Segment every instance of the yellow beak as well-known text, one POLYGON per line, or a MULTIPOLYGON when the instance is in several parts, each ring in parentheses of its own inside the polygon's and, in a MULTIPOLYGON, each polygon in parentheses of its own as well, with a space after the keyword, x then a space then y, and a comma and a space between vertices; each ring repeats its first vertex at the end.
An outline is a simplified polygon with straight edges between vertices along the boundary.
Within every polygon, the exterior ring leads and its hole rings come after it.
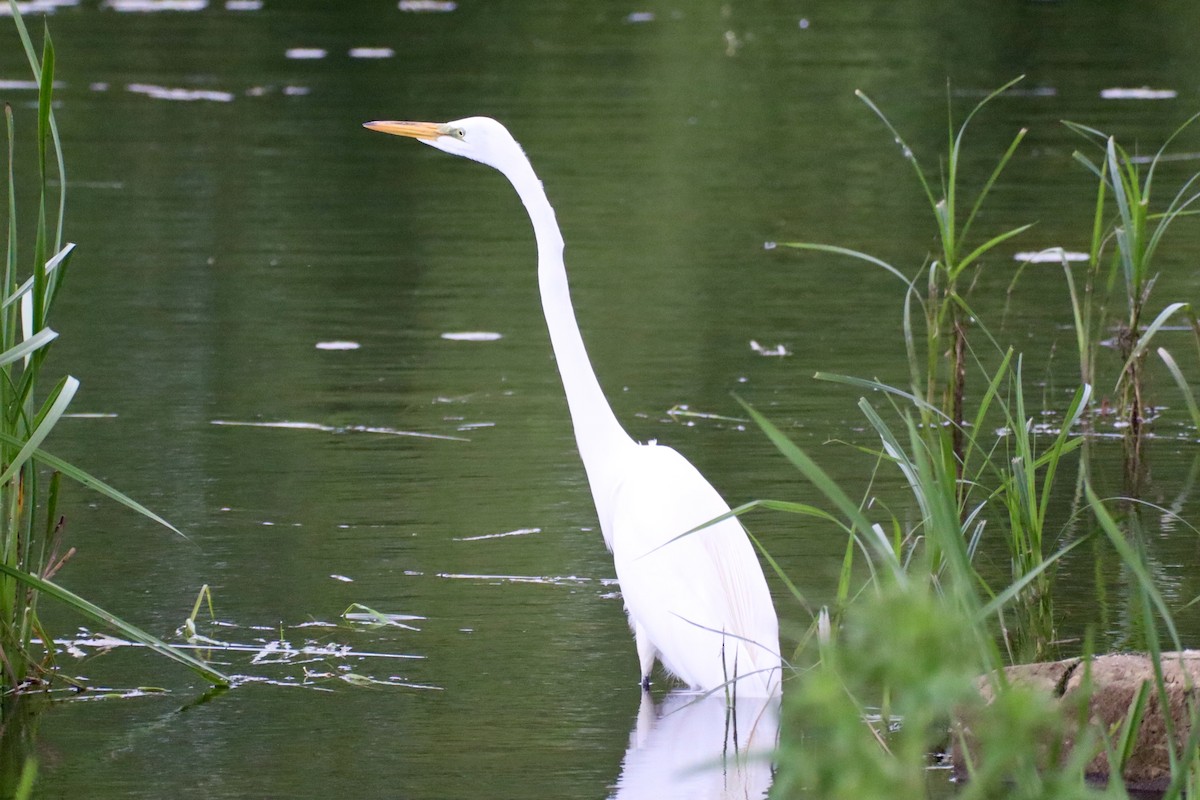
POLYGON ((373 130, 395 135, 424 140, 435 140, 442 134, 440 124, 428 122, 394 121, 374 121, 365 123, 363 127, 373 130))

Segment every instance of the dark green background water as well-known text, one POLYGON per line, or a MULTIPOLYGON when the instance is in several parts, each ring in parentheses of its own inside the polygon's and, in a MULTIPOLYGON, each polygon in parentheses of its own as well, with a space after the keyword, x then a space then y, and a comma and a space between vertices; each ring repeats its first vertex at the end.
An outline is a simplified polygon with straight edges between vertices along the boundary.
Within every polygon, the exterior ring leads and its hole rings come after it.
MULTIPOLYGON (((1151 151, 1200 105, 1199 7, 1192 3, 1052 2, 565 3, 461 0, 451 12, 405 13, 393 2, 265 2, 262 8, 136 13, 85 0, 49 16, 59 58, 58 116, 68 163, 69 239, 80 243, 58 318, 53 366, 83 380, 75 409, 114 416, 66 421, 49 447, 144 501, 188 533, 187 542, 73 488, 68 533, 79 552, 59 578, 66 585, 163 636, 183 623, 202 584, 211 585, 224 640, 345 645, 360 653, 418 654, 422 660, 347 657, 253 664, 251 655, 217 656, 235 673, 315 688, 252 684, 181 712, 204 688, 171 665, 127 648, 66 666, 102 686, 167 686, 170 695, 59 705, 38 719, 39 797, 598 797, 616 784, 638 706, 636 659, 576 453, 536 294, 533 239, 516 196, 496 172, 358 127, 367 119, 496 116, 524 143, 559 213, 579 319, 602 385, 633 436, 670 443, 690 457, 734 505, 758 497, 816 500, 759 432, 727 420, 671 418, 673 406, 737 417, 734 392, 776 420, 854 493, 863 491, 873 462, 836 440, 870 444, 853 389, 811 380, 817 369, 904 382, 900 282, 863 264, 766 246, 802 238, 862 248, 916 273, 934 241, 926 203, 890 135, 853 93, 861 88, 886 110, 931 171, 944 144, 947 88, 960 115, 991 89, 1023 72, 1021 91, 990 105, 969 137, 967 183, 977 186, 1020 126, 1031 131, 978 225, 989 233, 1030 221, 1038 226, 989 258, 975 295, 993 327, 1028 353, 1029 382, 1060 406, 1076 377, 1067 293, 1058 266, 1032 267, 1003 308, 1017 250, 1087 249, 1094 181, 1070 156, 1083 142, 1057 122, 1069 118, 1117 134, 1132 150, 1151 151), (351 603, 424 618, 417 631, 328 628, 351 603), (1104 88, 1145 86, 1179 93, 1161 101, 1101 100, 1104 88), (441 688, 358 687, 320 674, 345 672, 441 688), (130 85, 228 93, 228 99, 162 100, 130 85), (333 431, 213 425, 214 421, 315 423, 333 431), (352 431, 354 426, 466 438, 462 441, 352 431), (452 341, 444 332, 496 331, 497 341, 452 341), (392 47, 392 58, 350 58, 353 47, 392 47), (792 352, 783 359, 756 354, 750 340, 792 352), (323 59, 287 58, 298 47, 326 49, 323 59), (360 343, 352 352, 316 349, 334 339, 360 343)), ((815 603, 830 598, 845 543, 836 531, 811 520, 760 515, 748 523, 815 603)), ((1198 519, 1192 483, 1196 442, 1165 372, 1153 387, 1168 409, 1151 444, 1147 498, 1198 519)), ((1059 612, 1068 633, 1098 621, 1110 647, 1127 640, 1119 574, 1109 574, 1099 598, 1092 560, 1067 563, 1059 612)), ((1154 562, 1176 606, 1200 592, 1196 531, 1149 513, 1154 562)), ((1163 249, 1153 308, 1199 296, 1197 225, 1180 222, 1163 249)), ((1102 491, 1120 493, 1119 444, 1100 440, 1094 454, 1102 491)), ((0 79, 28 78, 15 34, 3 27, 0 79)), ((4 88, 22 135, 31 136, 33 91, 4 88)), ((785 633, 795 635, 810 619, 775 584, 785 633)), ((1200 162, 1180 161, 1162 172, 1170 193, 1200 162)), ((1183 333, 1162 339, 1196 377, 1183 333)), ((1200 131, 1184 135, 1175 152, 1200 152, 1200 131)), ((885 476, 875 490, 900 498, 897 478, 885 476)), ((1200 625, 1180 617, 1193 645, 1200 625)))

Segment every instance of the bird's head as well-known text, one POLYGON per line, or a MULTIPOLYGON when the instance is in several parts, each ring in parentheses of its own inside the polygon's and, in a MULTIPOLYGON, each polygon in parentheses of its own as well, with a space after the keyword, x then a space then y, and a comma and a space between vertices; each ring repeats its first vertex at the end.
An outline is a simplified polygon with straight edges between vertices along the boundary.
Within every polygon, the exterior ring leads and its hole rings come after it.
POLYGON ((469 158, 503 171, 505 166, 510 163, 514 153, 521 153, 520 147, 505 127, 495 120, 485 117, 470 117, 445 123, 398 121, 376 121, 363 123, 368 129, 415 139, 451 154, 469 158))

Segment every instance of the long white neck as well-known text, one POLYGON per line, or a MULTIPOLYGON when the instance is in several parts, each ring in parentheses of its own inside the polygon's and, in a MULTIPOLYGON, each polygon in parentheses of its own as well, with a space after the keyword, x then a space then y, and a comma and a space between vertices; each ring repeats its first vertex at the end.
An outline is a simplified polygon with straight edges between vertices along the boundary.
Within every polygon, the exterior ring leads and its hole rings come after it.
POLYGON ((541 182, 525 158, 521 163, 505 171, 528 212, 534 229, 537 244, 539 285, 543 309, 558 369, 563 383, 577 443, 594 492, 607 472, 606 467, 612 455, 634 443, 619 424, 601 389, 586 352, 572 306, 563 256, 564 243, 556 219, 541 182))

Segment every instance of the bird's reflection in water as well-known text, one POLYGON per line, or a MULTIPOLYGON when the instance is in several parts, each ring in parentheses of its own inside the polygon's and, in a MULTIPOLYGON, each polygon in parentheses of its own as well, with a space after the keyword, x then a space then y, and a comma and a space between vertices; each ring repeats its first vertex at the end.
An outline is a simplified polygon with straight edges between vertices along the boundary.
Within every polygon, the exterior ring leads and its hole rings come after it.
POLYGON ((732 704, 720 691, 707 696, 685 691, 670 692, 657 706, 648 693, 644 692, 613 799, 648 798, 653 800, 725 798, 756 799, 766 797, 772 778, 771 754, 778 740, 780 697, 769 698, 739 698, 732 704))

